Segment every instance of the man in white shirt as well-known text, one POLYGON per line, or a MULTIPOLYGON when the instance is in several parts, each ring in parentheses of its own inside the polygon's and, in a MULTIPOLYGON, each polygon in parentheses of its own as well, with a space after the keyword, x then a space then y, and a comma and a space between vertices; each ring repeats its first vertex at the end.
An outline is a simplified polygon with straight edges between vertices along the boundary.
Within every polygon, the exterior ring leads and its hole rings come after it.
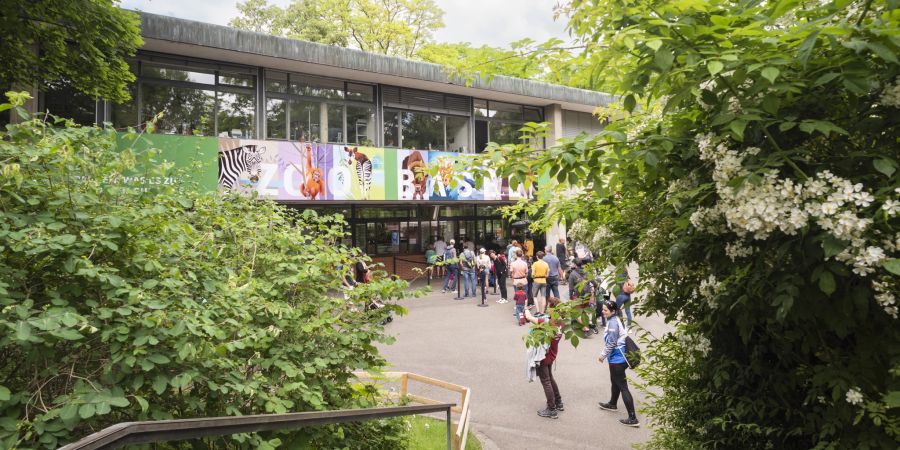
MULTIPOLYGON (((438 237, 438 240, 434 242, 434 247, 436 255, 436 262, 441 262, 444 260, 444 256, 447 246, 444 240, 438 237)), ((443 276, 443 271, 444 267, 440 265, 436 266, 438 276, 443 276)))
POLYGON ((491 266, 491 262, 490 258, 486 253, 486 248, 480 248, 478 257, 476 259, 476 265, 478 280, 478 284, 480 285, 482 292, 482 298, 484 299, 486 295, 486 291, 488 276, 491 266))

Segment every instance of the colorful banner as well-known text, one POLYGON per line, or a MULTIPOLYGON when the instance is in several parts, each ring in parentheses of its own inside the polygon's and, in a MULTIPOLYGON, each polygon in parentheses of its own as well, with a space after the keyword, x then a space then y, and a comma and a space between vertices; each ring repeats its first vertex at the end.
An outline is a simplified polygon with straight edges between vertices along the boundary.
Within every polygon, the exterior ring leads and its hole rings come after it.
POLYGON ((233 190, 246 193, 256 191, 262 197, 285 201, 338 200, 358 201, 389 200, 424 201, 491 201, 514 200, 526 195, 523 187, 510 193, 508 180, 495 177, 485 179, 481 188, 476 190, 473 174, 459 171, 453 164, 461 154, 452 152, 378 148, 349 145, 219 138, 219 190, 233 190), (437 175, 431 176, 428 172, 429 167, 437 167, 437 175))

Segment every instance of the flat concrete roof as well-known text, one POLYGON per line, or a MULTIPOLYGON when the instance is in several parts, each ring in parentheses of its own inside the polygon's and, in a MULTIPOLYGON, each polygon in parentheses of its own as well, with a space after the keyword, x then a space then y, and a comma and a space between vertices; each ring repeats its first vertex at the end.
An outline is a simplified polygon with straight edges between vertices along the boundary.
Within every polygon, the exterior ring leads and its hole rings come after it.
POLYGON ((147 13, 140 11, 142 32, 145 41, 144 50, 208 59, 366 82, 414 88, 486 99, 538 106, 561 104, 563 109, 588 112, 599 106, 605 106, 613 102, 613 96, 609 94, 505 76, 496 76, 490 81, 484 78, 475 79, 469 87, 464 81, 451 79, 445 67, 435 64, 364 52, 358 50, 247 31, 224 26, 147 13))

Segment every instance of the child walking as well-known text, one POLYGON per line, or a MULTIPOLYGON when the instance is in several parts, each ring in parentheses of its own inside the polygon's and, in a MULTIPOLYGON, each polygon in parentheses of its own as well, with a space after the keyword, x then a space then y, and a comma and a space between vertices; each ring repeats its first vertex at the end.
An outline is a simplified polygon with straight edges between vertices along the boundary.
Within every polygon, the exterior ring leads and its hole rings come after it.
POLYGON ((527 296, 525 290, 525 285, 516 285, 515 287, 516 291, 514 295, 515 306, 514 317, 516 317, 519 326, 525 325, 526 321, 524 313, 527 296))

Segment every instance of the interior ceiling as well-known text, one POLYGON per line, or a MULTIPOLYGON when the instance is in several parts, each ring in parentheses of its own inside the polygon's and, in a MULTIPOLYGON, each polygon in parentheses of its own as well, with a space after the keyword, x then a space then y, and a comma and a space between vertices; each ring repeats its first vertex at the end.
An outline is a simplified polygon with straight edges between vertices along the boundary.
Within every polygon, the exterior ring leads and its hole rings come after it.
POLYGON ((189 44, 145 38, 143 50, 232 63, 276 69, 378 84, 392 85, 473 97, 542 107, 555 103, 560 103, 563 109, 584 112, 593 112, 594 106, 562 102, 555 102, 550 100, 514 94, 462 86, 450 83, 441 83, 397 76, 349 69, 281 58, 189 44))

